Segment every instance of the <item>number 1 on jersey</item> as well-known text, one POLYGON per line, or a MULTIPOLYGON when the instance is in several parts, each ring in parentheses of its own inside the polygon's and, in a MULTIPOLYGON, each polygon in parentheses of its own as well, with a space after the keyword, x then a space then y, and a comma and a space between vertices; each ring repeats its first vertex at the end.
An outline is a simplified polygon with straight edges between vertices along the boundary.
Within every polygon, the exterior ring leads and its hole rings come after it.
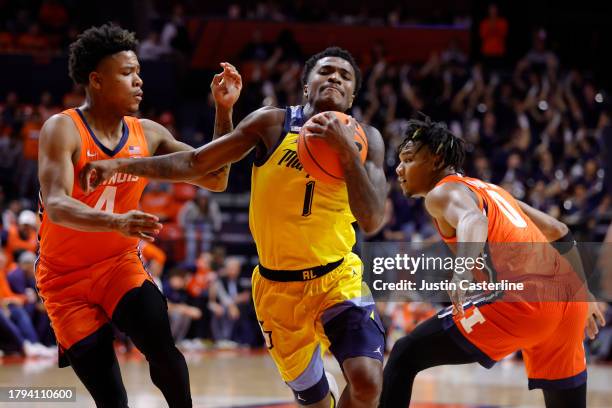
POLYGON ((306 184, 306 187, 304 200, 302 216, 308 216, 311 214, 311 210, 313 198, 314 193, 315 181, 311 181, 306 184))
POLYGON ((310 214, 311 209, 312 211, 312 198, 314 195, 314 181, 309 181, 306 185, 306 192, 304 195, 304 207, 302 210, 302 217, 308 217, 310 214))

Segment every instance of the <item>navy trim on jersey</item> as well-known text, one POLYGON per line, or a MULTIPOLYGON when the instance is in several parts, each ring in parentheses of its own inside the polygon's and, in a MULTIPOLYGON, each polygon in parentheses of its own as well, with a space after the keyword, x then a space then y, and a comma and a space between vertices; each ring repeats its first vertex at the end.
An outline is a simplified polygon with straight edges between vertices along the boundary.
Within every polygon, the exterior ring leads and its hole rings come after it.
MULTIPOLYGON (((291 130, 292 126, 302 126, 304 122, 303 109, 302 105, 296 106, 289 106, 285 108, 285 117, 283 125, 283 130, 281 134, 272 149, 268 152, 260 157, 256 157, 253 163, 255 167, 259 167, 265 164, 278 148, 284 140, 286 136, 291 130)), ((264 150, 266 145, 262 143, 264 150)))
POLYGON ((538 388, 543 389, 549 389, 558 390, 576 388, 586 383, 587 379, 587 373, 586 368, 585 370, 574 376, 562 379, 551 380, 541 379, 528 379, 528 386, 529 390, 538 388))
POLYGON ((117 146, 112 150, 103 145, 98 139, 93 131, 90 127, 84 115, 79 108, 75 108, 76 111, 85 125, 91 137, 97 146, 107 155, 111 157, 115 156, 125 145, 128 139, 129 133, 129 129, 124 119, 122 119, 122 126, 123 124, 122 134, 121 138, 117 146))

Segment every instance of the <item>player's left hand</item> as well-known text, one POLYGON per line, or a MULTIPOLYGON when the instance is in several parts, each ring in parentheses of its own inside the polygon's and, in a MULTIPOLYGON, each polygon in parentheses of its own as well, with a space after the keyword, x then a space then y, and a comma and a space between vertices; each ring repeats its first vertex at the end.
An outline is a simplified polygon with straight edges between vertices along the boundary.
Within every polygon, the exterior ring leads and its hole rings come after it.
POLYGON ((353 138, 356 132, 357 124, 356 120, 350 116, 348 125, 343 123, 333 112, 323 112, 316 115, 311 118, 311 124, 305 127, 305 136, 320 138, 324 138, 327 143, 340 154, 348 157, 355 156, 359 156, 359 152, 353 138))
POLYGON ((242 88, 242 79, 236 68, 231 63, 223 62, 219 65, 223 68, 222 72, 214 76, 210 86, 216 105, 223 108, 228 109, 232 108, 238 99, 242 88))
POLYGON ((599 331, 598 325, 601 327, 605 326, 606 323, 603 311, 604 306, 600 306, 600 302, 594 300, 588 303, 588 312, 586 324, 585 328, 588 338, 592 340, 596 337, 599 331))

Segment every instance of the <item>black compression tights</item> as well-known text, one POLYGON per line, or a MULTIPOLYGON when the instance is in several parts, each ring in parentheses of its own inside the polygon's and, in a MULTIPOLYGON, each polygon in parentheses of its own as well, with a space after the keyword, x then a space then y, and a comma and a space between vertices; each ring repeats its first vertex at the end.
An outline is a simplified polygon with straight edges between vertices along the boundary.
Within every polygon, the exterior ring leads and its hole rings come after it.
MULTIPOLYGON (((457 345, 443 328, 440 319, 435 316, 415 327, 412 333, 398 341, 394 346, 384 370, 383 388, 381 396, 379 408, 407 408, 410 403, 413 384, 416 375, 421 371, 434 366, 472 363, 477 361, 457 345)), ((544 390, 544 396, 547 408, 581 408, 586 407, 586 383, 576 388, 563 390, 544 390)))
MULTIPOLYGON (((152 381, 162 392, 170 407, 192 407, 187 366, 184 357, 175 346, 170 330, 166 302, 157 288, 147 280, 143 285, 128 292, 121 300, 115 309, 112 321, 130 337, 136 346, 145 356, 148 362, 152 381)), ((127 407, 127 397, 114 351, 110 327, 106 326, 69 349, 66 354, 74 370, 94 399, 97 407, 120 408, 127 407)))

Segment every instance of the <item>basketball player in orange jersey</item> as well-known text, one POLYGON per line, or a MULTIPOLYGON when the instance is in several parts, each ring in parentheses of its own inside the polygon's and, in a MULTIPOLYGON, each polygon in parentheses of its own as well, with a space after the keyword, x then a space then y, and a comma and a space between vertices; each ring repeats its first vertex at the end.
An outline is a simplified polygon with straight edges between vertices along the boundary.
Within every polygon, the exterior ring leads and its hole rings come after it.
MULTIPOLYGON (((395 344, 384 371, 384 383, 380 406, 386 408, 405 408, 409 406, 414 378, 421 370, 440 365, 478 362, 488 368, 506 356, 518 350, 522 350, 531 389, 542 388, 547 407, 568 407, 577 408, 586 406, 586 369, 583 343, 585 324, 590 338, 597 332, 595 320, 604 325, 603 317, 596 304, 570 299, 561 300, 552 296, 540 302, 512 298, 517 293, 505 293, 500 300, 474 301, 463 304, 465 293, 458 285, 457 290, 449 290, 453 306, 417 326, 414 331, 395 344)), ((398 180, 405 195, 409 197, 424 197, 426 207, 444 240, 464 255, 476 258, 488 243, 495 268, 500 272, 502 267, 511 263, 517 270, 512 275, 527 286, 544 282, 547 289, 576 289, 566 287, 573 272, 560 254, 574 251, 574 241, 563 223, 515 199, 501 187, 460 175, 464 154, 463 141, 452 134, 444 125, 427 119, 409 121, 407 137, 399 148, 400 163, 397 168, 398 180), (495 256, 504 256, 504 250, 496 251, 495 243, 542 243, 533 254, 537 262, 522 258, 517 266, 516 251, 499 264, 495 256), (557 251, 545 242, 565 243, 557 251)))
POLYGON ((91 162, 80 178, 85 189, 90 182, 95 186, 117 172, 176 181, 191 180, 241 158, 255 147, 257 152, 252 174, 250 226, 257 248, 260 262, 253 273, 253 297, 257 315, 270 353, 283 379, 290 386, 299 405, 327 408, 336 404, 344 408, 377 406, 381 388, 384 341, 382 326, 371 299, 362 285, 362 263, 351 251, 356 239, 352 224, 356 220, 364 231, 371 232, 381 224, 387 188, 383 169, 384 147, 381 135, 376 129, 364 125, 369 147, 365 165, 361 163, 359 151, 354 141, 355 123, 344 125, 329 111, 346 112, 351 106, 361 84, 360 72, 351 54, 335 46, 313 56, 306 62, 302 77, 305 105, 284 108, 264 107, 250 114, 231 133, 192 152, 175 153, 164 157, 91 162), (345 176, 345 183, 323 183, 312 179, 300 165, 296 152, 298 134, 306 121, 315 115, 314 124, 305 130, 315 137, 323 138, 338 152, 345 176), (338 402, 330 393, 330 384, 323 368, 322 352, 328 348, 340 363, 348 384, 338 402))
MULTIPOLYGON (((40 136, 40 169, 41 201, 40 256, 36 272, 37 285, 50 317, 60 349, 60 366, 71 365, 99 407, 127 407, 127 397, 114 351, 110 321, 126 333, 149 362, 151 378, 171 407, 190 407, 191 403, 188 371, 184 358, 175 346, 171 335, 165 299, 142 266, 137 247, 140 240, 151 241, 161 227, 156 217, 136 210, 147 179, 120 172, 88 195, 76 183, 75 176, 88 162, 113 157, 133 158, 180 151, 190 151, 191 147, 175 140, 165 128, 155 122, 130 116, 137 112, 143 95, 138 58, 135 53, 137 42, 133 34, 111 24, 86 30, 70 47, 69 72, 72 79, 86 88, 86 101, 83 106, 54 115, 45 123, 40 136)), ((234 68, 225 64, 223 73, 216 76, 211 86, 217 105, 215 136, 231 131, 231 108, 237 99, 241 88, 241 80, 234 68)), ((224 189, 229 169, 220 167, 204 174, 190 182, 214 190, 224 189)))

